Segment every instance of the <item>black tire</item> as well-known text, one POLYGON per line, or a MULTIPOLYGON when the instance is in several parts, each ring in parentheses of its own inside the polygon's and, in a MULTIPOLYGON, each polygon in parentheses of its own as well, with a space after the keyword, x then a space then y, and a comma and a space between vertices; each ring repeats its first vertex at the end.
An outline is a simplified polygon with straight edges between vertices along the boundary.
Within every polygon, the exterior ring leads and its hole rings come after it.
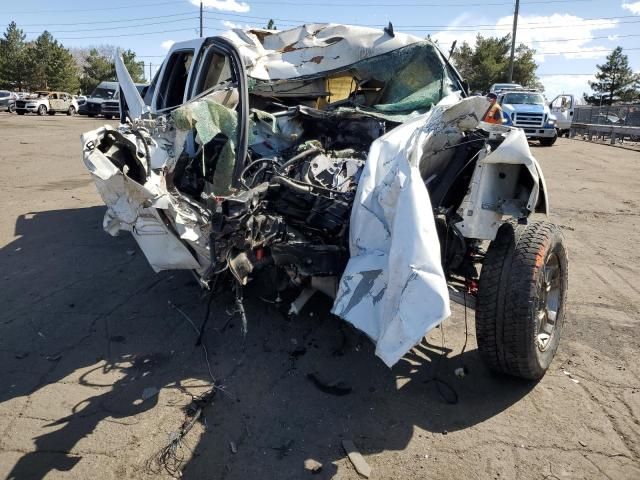
POLYGON ((104 118, 108 120, 110 120, 114 117, 111 115, 104 115, 104 118))
POLYGON ((44 105, 40 105, 37 110, 37 114, 41 116, 47 113, 47 107, 44 105))
POLYGON ((8 107, 8 112, 10 113, 14 113, 16 110, 15 104, 10 104, 8 107))
POLYGON ((541 146, 548 147, 552 146, 556 141, 558 137, 557 134, 552 137, 544 137, 540 138, 540 142, 541 146))
POLYGON ((97 115, 90 113, 86 114, 89 116, 87 117, 93 118, 97 115))
POLYGON ((540 379, 549 367, 557 350, 563 327, 568 277, 568 262, 560 228, 548 222, 534 222, 527 226, 507 223, 501 226, 494 241, 490 244, 482 266, 476 308, 476 332, 479 351, 484 361, 492 370, 527 379, 540 379), (553 279, 549 283, 552 287, 547 288, 547 282, 552 274, 553 279), (548 308, 552 302, 555 314, 548 308))
POLYGON ((24 115, 26 112, 23 110, 18 110, 15 112, 19 115, 24 115))
POLYGON ((76 114, 76 110, 74 106, 70 106, 67 112, 67 115, 70 116, 74 116, 76 114))

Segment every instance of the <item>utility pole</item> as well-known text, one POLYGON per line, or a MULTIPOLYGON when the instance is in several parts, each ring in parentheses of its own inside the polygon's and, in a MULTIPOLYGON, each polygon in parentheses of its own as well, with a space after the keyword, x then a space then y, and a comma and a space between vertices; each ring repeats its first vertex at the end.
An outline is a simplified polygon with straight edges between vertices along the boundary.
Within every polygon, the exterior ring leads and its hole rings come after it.
POLYGON ((203 3, 204 2, 200 1, 200 18, 199 16, 200 24, 200 36, 202 39, 203 35, 203 3))
POLYGON ((151 82, 152 78, 152 64, 150 61, 149 66, 149 82, 151 82))
POLYGON ((508 81, 510 84, 513 80, 514 59, 516 40, 517 24, 519 12, 519 0, 516 0, 515 5, 515 10, 513 19, 513 23, 512 40, 509 67, 508 81))

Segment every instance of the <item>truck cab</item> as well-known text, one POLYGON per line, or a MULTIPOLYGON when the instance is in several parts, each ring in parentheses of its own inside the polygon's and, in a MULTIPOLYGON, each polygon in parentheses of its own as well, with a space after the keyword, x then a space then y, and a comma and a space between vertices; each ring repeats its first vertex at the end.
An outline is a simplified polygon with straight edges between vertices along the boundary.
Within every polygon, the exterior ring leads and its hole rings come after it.
POLYGON ((558 134, 560 137, 564 135, 568 136, 574 113, 575 101, 574 95, 570 94, 561 94, 554 98, 550 103, 550 111, 556 118, 556 127, 558 134))
POLYGON ((498 97, 498 101, 513 126, 523 129, 528 139, 533 140, 539 140, 542 146, 550 146, 554 144, 557 138, 556 125, 556 117, 551 112, 543 95, 535 90, 528 90, 521 89, 501 92, 498 97))
POLYGON ((113 98, 118 88, 118 83, 114 81, 103 81, 98 85, 87 99, 86 103, 83 106, 82 114, 86 114, 90 117, 95 117, 102 114, 102 103, 113 98))

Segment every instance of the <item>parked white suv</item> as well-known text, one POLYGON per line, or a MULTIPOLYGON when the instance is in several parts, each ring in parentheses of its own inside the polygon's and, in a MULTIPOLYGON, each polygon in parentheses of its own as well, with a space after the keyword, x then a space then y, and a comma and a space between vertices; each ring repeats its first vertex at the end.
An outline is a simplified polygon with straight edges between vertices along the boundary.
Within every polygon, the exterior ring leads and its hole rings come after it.
POLYGON ((31 97, 16 101, 16 114, 23 115, 28 112, 35 113, 42 115, 46 114, 53 115, 56 113, 65 113, 68 115, 74 115, 78 110, 78 104, 71 94, 64 92, 58 92, 38 91, 31 97))

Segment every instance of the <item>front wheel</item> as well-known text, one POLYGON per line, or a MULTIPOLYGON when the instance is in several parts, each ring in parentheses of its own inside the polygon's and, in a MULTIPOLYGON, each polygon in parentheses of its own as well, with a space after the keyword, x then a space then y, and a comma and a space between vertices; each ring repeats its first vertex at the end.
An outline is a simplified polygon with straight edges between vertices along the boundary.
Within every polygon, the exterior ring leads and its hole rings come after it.
POLYGON ((494 241, 489 246, 481 271, 476 309, 476 330, 479 353, 492 370, 527 379, 540 379, 549 367, 557 350, 564 322, 565 307, 568 278, 568 262, 561 232, 558 227, 548 222, 534 222, 527 226, 508 223, 501 226, 494 241))
POLYGON ((540 142, 542 146, 547 147, 549 147, 553 145, 556 141, 558 137, 557 134, 552 137, 544 137, 540 138, 540 142))
POLYGON ((47 107, 44 105, 40 105, 37 110, 37 114, 42 116, 43 115, 47 113, 47 107))
POLYGON ((8 107, 8 112, 10 113, 14 113, 16 110, 15 104, 10 104, 8 107))

